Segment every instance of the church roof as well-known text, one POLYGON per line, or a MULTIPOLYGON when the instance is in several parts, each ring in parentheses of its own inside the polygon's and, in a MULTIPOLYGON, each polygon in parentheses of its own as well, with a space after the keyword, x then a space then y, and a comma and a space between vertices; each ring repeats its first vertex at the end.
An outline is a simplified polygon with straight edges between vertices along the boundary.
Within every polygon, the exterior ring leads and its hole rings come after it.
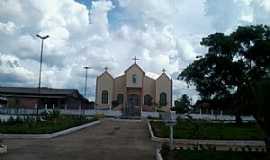
POLYGON ((144 70, 136 63, 134 63, 134 64, 129 67, 129 68, 125 70, 125 73, 129 70, 134 67, 136 67, 140 70, 145 74, 144 70))
POLYGON ((161 74, 157 79, 158 79, 163 76, 163 75, 169 79, 172 79, 170 75, 169 75, 164 72, 164 73, 161 74))
POLYGON ((104 71, 100 76, 99 74, 98 78, 104 76, 102 75, 107 75, 111 78, 114 79, 112 75, 107 71, 104 71))
MULTIPOLYGON (((155 80, 159 78, 162 74, 158 74, 151 72, 146 72, 145 74, 146 76, 155 80)), ((115 77, 117 78, 125 75, 125 73, 124 74, 123 72, 119 74, 115 77)), ((170 80, 172 78, 170 76, 166 74, 166 77, 167 75, 170 80)))
POLYGON ((53 97, 69 97, 78 98, 84 101, 89 101, 82 95, 81 95, 77 89, 63 89, 49 88, 43 87, 39 89, 40 88, 22 87, 0 87, 0 97, 7 97, 11 96, 24 97, 48 97, 46 98, 53 97))
POLYGON ((146 76, 151 78, 154 79, 158 79, 159 76, 161 76, 157 74, 152 72, 146 72, 146 76))
MULTIPOLYGON (((122 72, 119 74, 115 76, 115 79, 125 75, 125 73, 133 67, 135 66, 136 67, 144 73, 146 77, 156 80, 158 79, 163 75, 164 75, 168 78, 171 79, 171 76, 165 73, 165 72, 161 74, 157 74, 152 72, 144 72, 143 69, 137 64, 135 63, 132 65, 127 69, 123 72, 122 72)), ((97 77, 101 77, 103 74, 107 74, 113 79, 114 79, 112 75, 107 71, 105 71, 99 76, 97 77)))
POLYGON ((15 93, 18 94, 45 94, 62 95, 67 95, 75 93, 80 93, 75 89, 56 89, 43 87, 39 89, 41 90, 37 89, 39 88, 22 87, 0 87, 0 94, 4 93, 7 94, 15 93))

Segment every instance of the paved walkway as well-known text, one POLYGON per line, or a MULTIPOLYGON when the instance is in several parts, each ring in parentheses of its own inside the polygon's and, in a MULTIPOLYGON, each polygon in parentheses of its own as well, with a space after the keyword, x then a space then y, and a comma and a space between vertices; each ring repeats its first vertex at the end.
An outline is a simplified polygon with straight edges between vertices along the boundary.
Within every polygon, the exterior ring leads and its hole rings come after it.
POLYGON ((155 148, 149 137, 146 124, 144 121, 138 122, 117 121, 105 119, 101 124, 87 128, 69 135, 64 136, 51 139, 32 139, 4 140, 3 143, 8 145, 8 153, 4 155, 0 155, 0 160, 16 160, 20 159, 31 160, 98 160, 145 160, 149 160, 154 159, 155 148))

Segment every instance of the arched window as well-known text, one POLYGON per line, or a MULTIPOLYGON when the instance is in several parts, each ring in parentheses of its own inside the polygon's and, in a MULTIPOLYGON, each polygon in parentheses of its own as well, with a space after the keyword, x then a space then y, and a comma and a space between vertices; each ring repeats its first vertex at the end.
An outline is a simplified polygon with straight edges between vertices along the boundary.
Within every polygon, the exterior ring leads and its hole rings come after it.
POLYGON ((135 83, 137 82, 137 78, 136 74, 133 74, 132 77, 132 82, 135 83))
POLYGON ((123 104, 123 94, 118 94, 117 96, 117 100, 119 104, 123 104))
POLYGON ((162 92, 160 95, 160 105, 162 106, 166 106, 167 104, 167 97, 166 93, 162 92))
POLYGON ((152 105, 152 100, 153 98, 149 95, 145 95, 144 98, 144 105, 152 105))
POLYGON ((108 91, 107 90, 103 90, 102 93, 102 104, 108 104, 108 91))

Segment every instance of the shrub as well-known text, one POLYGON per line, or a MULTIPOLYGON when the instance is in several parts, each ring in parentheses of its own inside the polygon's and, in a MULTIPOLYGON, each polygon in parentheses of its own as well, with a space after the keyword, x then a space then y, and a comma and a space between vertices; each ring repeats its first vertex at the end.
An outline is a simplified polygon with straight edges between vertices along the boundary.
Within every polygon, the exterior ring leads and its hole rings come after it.
POLYGON ((13 117, 11 116, 10 116, 6 123, 6 124, 11 125, 15 124, 15 121, 13 117))
POLYGON ((197 144, 193 144, 193 148, 192 146, 193 150, 198 151, 199 149, 199 145, 197 144))
POLYGON ((15 120, 13 121, 17 124, 22 124, 24 120, 18 116, 17 116, 15 120))
POLYGON ((60 111, 54 110, 50 112, 49 112, 47 116, 48 121, 49 120, 56 119, 60 117, 60 111))
POLYGON ((100 119, 100 118, 104 118, 105 116, 105 115, 101 113, 97 113, 95 116, 95 118, 100 119))

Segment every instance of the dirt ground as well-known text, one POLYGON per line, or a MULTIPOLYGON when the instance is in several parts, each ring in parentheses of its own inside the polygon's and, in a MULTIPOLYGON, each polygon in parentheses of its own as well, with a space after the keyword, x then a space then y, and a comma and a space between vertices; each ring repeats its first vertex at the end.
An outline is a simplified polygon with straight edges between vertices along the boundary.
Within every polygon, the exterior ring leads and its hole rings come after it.
POLYGON ((104 119, 100 124, 75 132, 71 134, 50 139, 7 139, 2 142, 8 145, 8 153, 4 155, 0 155, 0 160, 71 160, 150 160, 154 159, 155 148, 154 144, 150 140, 146 122, 144 121, 139 122, 137 121, 117 121, 108 119, 104 119))

